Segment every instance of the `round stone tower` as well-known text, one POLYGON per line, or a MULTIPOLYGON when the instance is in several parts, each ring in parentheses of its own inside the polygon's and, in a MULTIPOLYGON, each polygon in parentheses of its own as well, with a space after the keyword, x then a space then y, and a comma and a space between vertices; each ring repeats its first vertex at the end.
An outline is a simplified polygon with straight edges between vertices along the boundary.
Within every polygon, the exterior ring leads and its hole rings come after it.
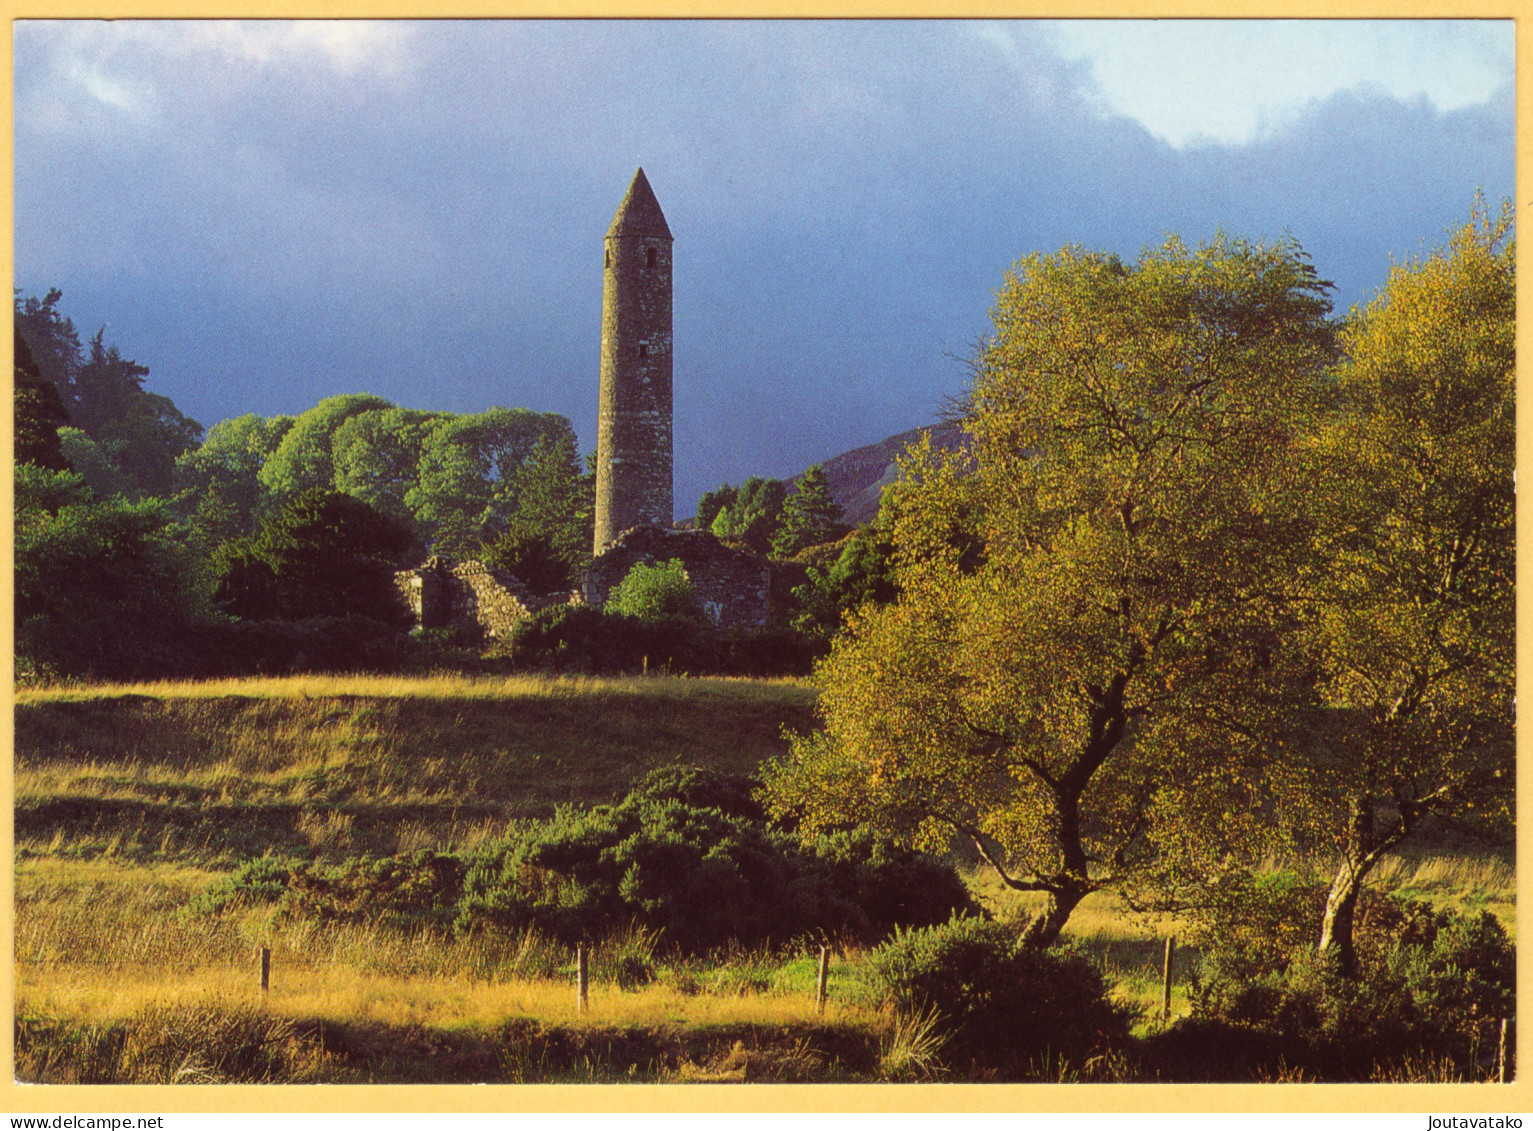
POLYGON ((644 524, 670 528, 673 516, 672 373, 672 235, 641 167, 636 173, 606 235, 596 480, 594 552, 598 554, 623 530, 644 524))

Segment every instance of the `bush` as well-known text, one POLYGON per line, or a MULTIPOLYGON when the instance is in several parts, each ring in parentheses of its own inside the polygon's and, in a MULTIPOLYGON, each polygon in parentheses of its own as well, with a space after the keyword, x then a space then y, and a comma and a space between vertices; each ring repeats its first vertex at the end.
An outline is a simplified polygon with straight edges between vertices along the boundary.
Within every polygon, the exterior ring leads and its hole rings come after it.
POLYGON ((216 881, 189 904, 187 910, 190 914, 209 914, 240 907, 273 904, 279 901, 287 890, 290 875, 295 865, 293 861, 282 858, 262 857, 248 862, 231 875, 216 881))
POLYGON ((1195 913, 1195 927, 1186 941, 1202 949, 1204 977, 1234 983, 1244 982, 1282 968, 1291 956, 1318 940, 1326 897, 1326 885, 1288 872, 1232 873, 1207 894, 1195 913))
POLYGON ((324 921, 385 922, 404 929, 425 926, 446 931, 452 924, 462 894, 465 865, 457 856, 422 851, 408 858, 363 856, 329 867, 267 856, 248 863, 232 875, 215 882, 189 905, 190 914, 209 914, 248 906, 275 905, 278 915, 324 921))
POLYGON ((648 773, 630 790, 629 797, 659 801, 675 801, 691 807, 716 809, 731 817, 758 822, 766 821, 765 811, 755 797, 756 782, 749 777, 723 774, 700 767, 678 765, 659 768, 648 773))
POLYGON ((1403 1072, 1410 1064, 1433 1063, 1464 1079, 1484 1079, 1493 1071, 1499 1018, 1513 1016, 1515 985, 1514 950, 1494 917, 1437 911, 1423 903, 1375 895, 1358 917, 1359 978, 1346 980, 1315 949, 1318 921, 1304 943, 1280 961, 1254 967, 1247 956, 1232 961, 1215 942, 1193 996, 1192 1017, 1149 1042, 1150 1064, 1175 1078, 1260 1079, 1295 1073, 1321 1080, 1369 1080, 1403 1072))
POLYGON ((765 824, 744 780, 691 769, 669 769, 650 775, 617 805, 565 810, 548 820, 517 825, 504 839, 473 855, 418 854, 408 859, 363 857, 330 867, 270 860, 256 861, 208 889, 193 909, 202 914, 245 904, 275 904, 279 914, 330 920, 375 921, 466 933, 488 927, 501 931, 533 930, 568 945, 599 942, 628 931, 629 958, 615 958, 613 979, 639 984, 657 939, 673 952, 696 953, 727 945, 770 948, 808 937, 872 943, 899 926, 938 922, 974 906, 954 869, 859 834, 823 838, 803 848, 789 833, 765 824))
POLYGON ((894 938, 871 953, 868 960, 889 1002, 905 1018, 935 1014, 944 1037, 943 1059, 956 1070, 992 1069, 1011 1079, 1040 1074, 1067 1062, 1089 1072, 1089 1062, 1127 1043, 1133 1011, 1109 1000, 1101 973, 1086 957, 1069 950, 1025 947, 1015 926, 976 918, 955 916, 946 924, 897 932, 894 938))
POLYGON ((702 612, 694 587, 680 559, 672 559, 662 564, 636 563, 608 596, 606 612, 651 621, 677 617, 701 618, 702 612))
POLYGON ((717 633, 703 621, 689 617, 667 617, 649 620, 614 614, 588 606, 554 606, 518 622, 506 638, 491 648, 491 655, 510 660, 516 669, 579 674, 624 674, 647 669, 697 673, 714 670, 717 665, 715 651, 717 633))
POLYGON ((492 646, 490 656, 509 661, 514 669, 566 674, 626 674, 640 671, 749 676, 803 675, 811 670, 816 658, 826 650, 824 643, 789 629, 773 628, 745 631, 721 630, 691 615, 646 619, 616 614, 588 606, 553 606, 518 622, 506 638, 492 646))

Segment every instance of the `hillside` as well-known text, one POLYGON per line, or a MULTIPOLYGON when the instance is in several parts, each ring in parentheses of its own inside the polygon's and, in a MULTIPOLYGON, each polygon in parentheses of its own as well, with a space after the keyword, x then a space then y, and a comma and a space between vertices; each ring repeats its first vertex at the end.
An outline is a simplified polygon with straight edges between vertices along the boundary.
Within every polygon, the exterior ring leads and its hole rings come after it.
POLYGON ((905 431, 878 442, 843 453, 821 463, 832 495, 843 510, 843 521, 854 524, 870 521, 877 512, 883 487, 893 482, 897 474, 897 458, 926 431, 930 433, 934 447, 944 450, 960 448, 964 441, 962 429, 954 423, 939 423, 905 431))

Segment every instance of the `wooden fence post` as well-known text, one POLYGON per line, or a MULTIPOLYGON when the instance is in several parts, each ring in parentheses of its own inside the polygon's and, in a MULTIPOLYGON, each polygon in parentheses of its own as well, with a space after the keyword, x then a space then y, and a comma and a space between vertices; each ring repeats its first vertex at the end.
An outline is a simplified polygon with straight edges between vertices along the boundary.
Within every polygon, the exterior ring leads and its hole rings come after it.
POLYGON ((1507 1077, 1506 1071, 1507 1053, 1508 1019, 1503 1017, 1500 1021, 1499 1032, 1497 1062, 1497 1075, 1498 1083, 1506 1083, 1507 1077))
POLYGON ((1162 1006, 1163 1021, 1169 1021, 1173 980, 1174 936, 1168 936, 1165 942, 1163 969, 1163 983, 1162 1006))
POLYGON ((587 1014, 589 1008, 588 985, 588 954, 586 948, 582 946, 577 948, 577 1013, 582 1016, 587 1014))
POLYGON ((270 975, 270 948, 262 946, 260 950, 259 959, 259 982, 261 995, 264 1003, 269 993, 270 975))
POLYGON ((829 947, 821 945, 819 952, 819 958, 816 991, 816 1014, 824 1015, 827 995, 829 956, 829 947))

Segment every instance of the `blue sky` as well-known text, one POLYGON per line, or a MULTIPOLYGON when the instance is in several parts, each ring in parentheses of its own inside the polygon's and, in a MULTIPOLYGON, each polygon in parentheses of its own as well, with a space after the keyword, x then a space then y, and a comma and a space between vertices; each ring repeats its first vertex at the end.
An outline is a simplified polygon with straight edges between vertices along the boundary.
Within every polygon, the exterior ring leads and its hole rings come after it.
POLYGON ((931 419, 961 383, 1006 267, 1022 255, 1073 243, 1132 255, 1174 231, 1193 242, 1217 232, 1299 239, 1345 308, 1373 295, 1394 259, 1426 252, 1467 216, 1477 188, 1495 202, 1513 192, 1513 35, 1510 21, 415 22, 19 21, 15 34, 15 285, 33 295, 55 286, 83 334, 98 328, 151 371, 148 384, 206 425, 241 412, 298 413, 333 393, 370 391, 407 406, 474 412, 499 403, 567 414, 587 447, 595 444, 602 236, 636 166, 643 164, 675 234, 676 504, 686 515, 702 490, 752 474, 778 475, 931 419))

